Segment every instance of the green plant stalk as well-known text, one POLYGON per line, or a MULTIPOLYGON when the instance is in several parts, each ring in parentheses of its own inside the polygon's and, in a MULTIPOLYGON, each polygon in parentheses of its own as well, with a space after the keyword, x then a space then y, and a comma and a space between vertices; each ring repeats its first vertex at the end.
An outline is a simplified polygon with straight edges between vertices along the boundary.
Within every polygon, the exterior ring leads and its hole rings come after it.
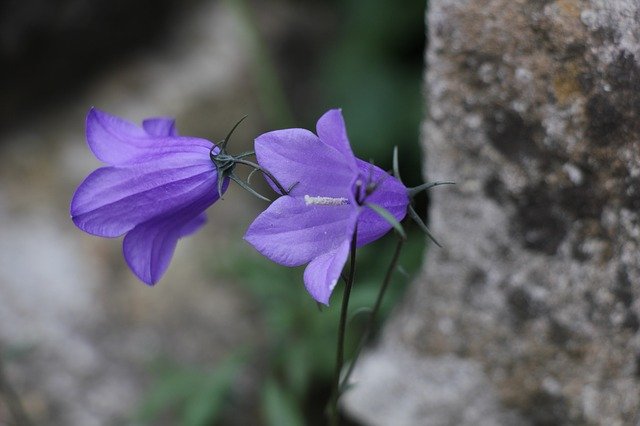
POLYGON ((379 291, 374 305, 369 315, 363 334, 346 373, 341 382, 339 388, 340 395, 344 391, 354 370, 360 354, 370 337, 375 325, 375 321, 391 279, 392 275, 396 268, 402 248, 406 240, 403 238, 399 238, 391 261, 387 270, 379 291))
POLYGON ((280 191, 280 195, 287 195, 289 192, 289 190, 285 189, 280 183, 270 172, 259 165, 251 161, 238 158, 236 158, 234 162, 252 167, 255 170, 259 171, 270 179, 278 189, 280 191))
POLYGON ((338 331, 338 338, 336 356, 336 362, 331 396, 329 404, 330 426, 339 426, 339 420, 338 401, 340 397, 340 375, 344 362, 344 346, 349 300, 352 287, 354 282, 355 274, 355 269, 357 234, 357 227, 355 228, 351 243, 350 252, 350 269, 348 278, 345 285, 342 302, 338 331))

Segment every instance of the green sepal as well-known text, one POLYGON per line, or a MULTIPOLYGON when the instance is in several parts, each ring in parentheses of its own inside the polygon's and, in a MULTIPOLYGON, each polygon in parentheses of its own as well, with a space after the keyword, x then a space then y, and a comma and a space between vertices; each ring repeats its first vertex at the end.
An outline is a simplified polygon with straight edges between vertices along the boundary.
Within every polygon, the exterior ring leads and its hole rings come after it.
POLYGON ((401 224, 388 210, 381 206, 377 204, 373 203, 365 203, 364 206, 371 208, 375 212, 382 218, 386 220, 396 231, 400 235, 402 239, 406 240, 407 238, 406 232, 401 224))
POLYGON ((228 143, 233 133, 236 129, 248 116, 249 115, 245 115, 239 120, 236 123, 232 128, 227 135, 222 141, 219 146, 221 153, 225 151, 226 146, 228 143))
POLYGON ((410 216, 418 225, 421 229, 438 247, 442 248, 442 245, 438 242, 425 224, 411 205, 408 207, 408 211, 410 216))
POLYGON ((409 196, 412 198, 419 193, 423 191, 425 191, 431 188, 442 185, 455 185, 455 182, 449 181, 434 181, 436 182, 431 182, 422 184, 418 186, 411 188, 408 189, 409 196))

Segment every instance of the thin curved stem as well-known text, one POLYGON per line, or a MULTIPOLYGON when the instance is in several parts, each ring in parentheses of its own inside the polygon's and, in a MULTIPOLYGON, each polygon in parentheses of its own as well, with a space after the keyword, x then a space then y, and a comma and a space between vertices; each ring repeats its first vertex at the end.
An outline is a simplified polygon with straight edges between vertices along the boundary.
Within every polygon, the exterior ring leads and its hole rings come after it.
POLYGON ((340 375, 344 362, 344 346, 347 320, 348 308, 351 290, 354 282, 355 274, 355 267, 357 235, 357 229, 355 229, 351 243, 350 252, 350 268, 349 275, 344 288, 338 331, 338 338, 336 356, 336 363, 335 367, 331 399, 329 404, 330 426, 339 426, 339 420, 338 401, 341 393, 340 384, 340 375))
POLYGON ((375 321, 391 279, 392 275, 395 270, 405 240, 401 238, 399 238, 392 258, 384 278, 373 307, 369 313, 369 315, 363 334, 345 375, 340 384, 340 393, 342 393, 348 385, 350 377, 354 370, 360 354, 370 337, 375 325, 375 321))
POLYGON ((238 178, 234 174, 230 174, 229 178, 251 194, 264 201, 271 202, 271 200, 263 196, 256 191, 247 184, 238 178))
POLYGON ((255 151, 246 151, 248 152, 239 153, 241 154, 235 155, 235 157, 236 159, 241 158, 243 158, 255 155, 255 151))
POLYGON ((236 123, 229 132, 225 138, 224 138, 219 147, 221 151, 224 151, 230 139, 230 138, 236 129, 247 117, 247 115, 245 115, 238 121, 236 123))
POLYGON ((287 195, 289 191, 287 191, 271 173, 267 170, 263 168, 258 164, 251 161, 242 159, 236 157, 235 162, 239 164, 243 164, 251 167, 258 170, 270 179, 278 189, 280 191, 280 195, 287 195))

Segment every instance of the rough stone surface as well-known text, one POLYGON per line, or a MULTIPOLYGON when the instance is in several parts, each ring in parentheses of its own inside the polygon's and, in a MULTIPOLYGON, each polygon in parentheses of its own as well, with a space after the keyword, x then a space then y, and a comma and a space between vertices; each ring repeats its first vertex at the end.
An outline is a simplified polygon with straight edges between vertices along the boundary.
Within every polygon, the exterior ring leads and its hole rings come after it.
MULTIPOLYGON (((446 357, 463 367, 467 361, 479 364, 503 408, 517 410, 522 421, 536 425, 636 425, 640 418, 640 4, 637 0, 431 0, 428 15, 429 42, 426 75, 428 114, 423 131, 429 180, 454 179, 458 185, 432 191, 432 229, 445 244, 445 248, 430 250, 423 275, 388 328, 378 350, 418 351, 426 370, 438 368, 433 361, 446 357)), ((379 384, 374 370, 352 392, 377 393, 367 385, 377 386, 378 397, 348 405, 352 413, 362 413, 384 400, 403 398, 401 392, 384 392, 398 382, 414 380, 412 368, 386 384, 379 384)), ((441 394, 423 394, 419 406, 430 406, 434 412, 413 418, 414 425, 459 424, 455 417, 431 420, 452 411, 451 402, 440 408, 432 404, 441 394)), ((467 375, 450 373, 450 383, 442 383, 442 392, 460 388, 467 375)), ((458 408, 463 411, 468 401, 463 391, 458 397, 458 408)), ((375 416, 360 415, 365 422, 376 424, 375 416)))
POLYGON ((477 361, 465 360, 453 355, 448 355, 424 359, 420 354, 410 350, 401 350, 390 346, 362 358, 357 374, 353 377, 353 384, 359 391, 346 393, 345 402, 354 408, 353 413, 357 418, 369 419, 369 424, 376 426, 414 426, 418 424, 441 425, 448 424, 460 426, 490 426, 498 424, 518 426, 526 425, 514 412, 508 412, 501 407, 495 392, 491 392, 492 385, 483 373, 481 365, 477 361), (365 381, 367 386, 359 386, 360 381, 365 381), (381 396, 380 389, 386 389, 381 396), (416 423, 416 419, 420 419, 420 423, 416 423))

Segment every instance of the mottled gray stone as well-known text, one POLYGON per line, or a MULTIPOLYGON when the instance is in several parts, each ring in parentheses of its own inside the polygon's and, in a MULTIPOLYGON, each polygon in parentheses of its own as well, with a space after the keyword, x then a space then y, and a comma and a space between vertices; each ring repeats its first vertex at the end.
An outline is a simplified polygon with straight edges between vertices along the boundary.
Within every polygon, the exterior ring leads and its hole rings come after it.
MULTIPOLYGON (((516 410, 527 421, 537 425, 636 425, 640 418, 640 4, 637 0, 537 0, 431 0, 428 16, 429 40, 426 77, 428 113, 423 130, 429 180, 454 179, 459 185, 438 189, 432 192, 431 226, 446 248, 429 250, 423 274, 385 332, 379 351, 395 346, 418 352, 425 368, 443 356, 456 356, 480 366, 502 406, 516 410)), ((413 419, 413 425, 441 424, 430 420, 451 411, 431 404, 440 395, 424 394, 418 406, 432 406, 435 413, 413 419)), ((451 382, 442 384, 442 393, 461 388, 460 375, 451 374, 451 382)), ((389 402, 388 419, 404 418, 389 402)), ((361 408, 354 395, 348 409, 357 414, 361 408)), ((375 383, 375 371, 367 370, 374 377, 362 379, 362 387, 375 383)), ((393 379, 400 382, 413 379, 410 371, 393 379)), ((468 401, 462 395, 457 400, 462 411, 468 401)))
POLYGON ((364 356, 353 380, 354 391, 345 393, 344 400, 348 406, 354 407, 351 414, 357 419, 376 426, 413 426, 420 424, 448 426, 485 426, 504 425, 523 426, 528 425, 514 413, 506 411, 501 407, 491 383, 484 374, 481 366, 478 362, 451 355, 425 358, 414 352, 401 347, 387 347, 364 356))

